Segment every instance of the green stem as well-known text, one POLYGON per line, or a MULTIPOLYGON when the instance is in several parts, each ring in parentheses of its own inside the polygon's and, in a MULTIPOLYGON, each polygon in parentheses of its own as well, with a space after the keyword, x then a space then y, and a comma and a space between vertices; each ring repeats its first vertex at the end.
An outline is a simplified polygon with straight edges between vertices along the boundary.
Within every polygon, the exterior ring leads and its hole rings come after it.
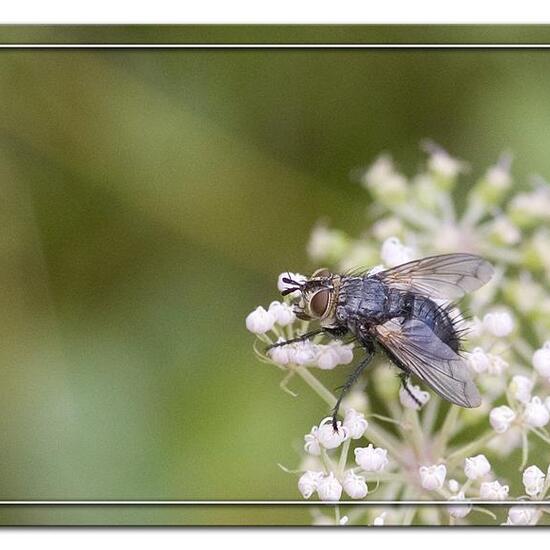
POLYGON ((351 441, 349 437, 343 444, 338 467, 338 471, 340 476, 342 476, 344 472, 347 461, 348 454, 351 442, 351 441))
POLYGON ((332 393, 306 368, 302 366, 300 366, 295 369, 298 374, 332 409, 336 404, 336 399, 332 393))
POLYGON ((451 406, 450 410, 449 410, 435 442, 434 449, 434 460, 436 460, 443 455, 446 446, 450 438, 452 437, 456 423, 460 410, 458 406, 451 406))
POLYGON ((477 451, 481 449, 489 442, 494 438, 501 435, 497 433, 492 431, 487 431, 486 433, 472 442, 459 448, 454 450, 447 458, 447 463, 448 465, 452 464, 455 460, 464 458, 473 455, 477 451))

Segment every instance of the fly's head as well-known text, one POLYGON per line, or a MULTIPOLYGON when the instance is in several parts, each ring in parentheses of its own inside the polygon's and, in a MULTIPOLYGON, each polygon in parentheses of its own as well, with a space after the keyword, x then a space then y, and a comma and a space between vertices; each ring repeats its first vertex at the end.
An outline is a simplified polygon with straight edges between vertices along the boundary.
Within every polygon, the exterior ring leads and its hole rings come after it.
POLYGON ((333 274, 325 267, 314 272, 310 278, 304 281, 296 281, 290 278, 283 278, 283 282, 289 286, 281 294, 286 295, 299 291, 299 296, 293 300, 294 312, 298 318, 306 321, 315 320, 321 321, 321 324, 332 324, 334 320, 340 285, 340 276, 333 274))

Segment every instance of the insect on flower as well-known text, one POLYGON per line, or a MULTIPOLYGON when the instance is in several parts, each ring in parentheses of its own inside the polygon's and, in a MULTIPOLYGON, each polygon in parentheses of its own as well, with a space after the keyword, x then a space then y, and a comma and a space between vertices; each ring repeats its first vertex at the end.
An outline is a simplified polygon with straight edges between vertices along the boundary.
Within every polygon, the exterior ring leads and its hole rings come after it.
POLYGON ((409 262, 387 270, 370 273, 335 274, 326 269, 317 270, 308 280, 296 280, 290 276, 281 280, 288 286, 282 292, 283 296, 298 291, 298 297, 293 301, 294 311, 297 317, 304 320, 318 320, 321 327, 299 337, 273 344, 269 349, 307 340, 320 333, 327 333, 335 337, 352 336, 364 349, 366 354, 343 385, 332 414, 332 427, 337 431, 337 415, 341 401, 371 361, 377 349, 382 350, 401 371, 400 376, 403 387, 413 400, 419 402, 409 385, 409 377, 413 374, 444 399, 461 407, 472 408, 481 404, 480 394, 470 376, 466 361, 460 354, 461 331, 458 319, 452 312, 454 305, 449 301, 461 298, 465 293, 478 289, 490 280, 493 274, 493 267, 480 256, 462 253, 429 257, 409 262), (435 300, 445 300, 439 305, 435 300))

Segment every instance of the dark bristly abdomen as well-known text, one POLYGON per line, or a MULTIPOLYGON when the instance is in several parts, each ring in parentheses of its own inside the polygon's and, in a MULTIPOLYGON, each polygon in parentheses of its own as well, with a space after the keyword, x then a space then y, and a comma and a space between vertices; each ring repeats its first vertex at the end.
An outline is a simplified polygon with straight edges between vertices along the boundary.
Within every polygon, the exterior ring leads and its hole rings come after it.
POLYGON ((425 323, 441 341, 448 345, 453 351, 458 352, 460 347, 460 335, 456 325, 456 319, 452 317, 451 311, 453 306, 448 304, 438 305, 430 299, 426 297, 415 295, 412 301, 412 317, 425 323))

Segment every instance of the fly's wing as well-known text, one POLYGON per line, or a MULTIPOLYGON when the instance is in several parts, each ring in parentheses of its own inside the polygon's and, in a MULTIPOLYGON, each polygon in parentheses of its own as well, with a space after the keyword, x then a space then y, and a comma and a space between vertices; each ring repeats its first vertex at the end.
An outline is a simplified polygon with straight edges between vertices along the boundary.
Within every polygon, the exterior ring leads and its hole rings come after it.
POLYGON ((424 382, 444 399, 460 406, 468 408, 478 407, 481 403, 481 398, 477 389, 469 374, 468 367, 464 359, 457 354, 437 337, 426 324, 417 320, 409 320, 401 324, 400 320, 393 319, 376 327, 377 340, 387 351, 393 357, 409 371, 424 382))
POLYGON ((490 280, 494 272, 491 264, 479 256, 465 253, 456 253, 429 257, 409 262, 373 275, 389 286, 401 290, 415 292, 431 298, 449 300, 453 300, 461 297, 466 293, 478 289, 490 280))

